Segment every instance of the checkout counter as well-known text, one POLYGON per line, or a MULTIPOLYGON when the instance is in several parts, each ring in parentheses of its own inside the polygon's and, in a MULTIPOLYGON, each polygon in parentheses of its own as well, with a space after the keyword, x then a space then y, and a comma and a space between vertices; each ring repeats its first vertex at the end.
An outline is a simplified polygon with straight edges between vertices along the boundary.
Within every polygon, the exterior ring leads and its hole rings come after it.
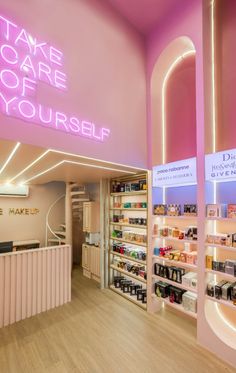
POLYGON ((0 328, 59 306, 71 300, 71 245, 64 245, 39 248, 39 241, 34 240, 28 241, 0 242, 0 328))

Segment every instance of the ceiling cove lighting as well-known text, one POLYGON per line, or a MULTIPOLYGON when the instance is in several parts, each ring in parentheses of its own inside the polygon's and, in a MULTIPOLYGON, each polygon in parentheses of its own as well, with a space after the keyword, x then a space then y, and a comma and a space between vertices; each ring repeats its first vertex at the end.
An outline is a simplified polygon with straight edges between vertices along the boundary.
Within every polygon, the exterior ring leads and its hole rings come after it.
POLYGON ((47 173, 58 167, 63 164, 71 164, 94 168, 112 171, 120 172, 130 174, 136 174, 136 172, 127 171, 123 170, 116 170, 118 169, 108 167, 95 165, 87 164, 79 162, 72 161, 68 160, 63 160, 58 163, 42 172, 32 177, 25 181, 24 182, 23 184, 25 184, 47 173))
POLYGON ((2 173, 9 163, 14 156, 16 152, 21 144, 22 143, 18 142, 17 143, 14 147, 7 159, 3 165, 0 170, 0 174, 2 173))
POLYGON ((10 180, 7 182, 11 183, 17 178, 22 175, 22 174, 28 170, 37 163, 45 156, 51 151, 49 150, 48 150, 43 153, 36 159, 25 168, 19 173, 10 180))
POLYGON ((131 166, 126 165, 118 163, 106 161, 99 159, 97 159, 89 157, 78 155, 70 153, 57 150, 53 149, 49 149, 50 151, 55 153, 64 155, 69 156, 75 157, 83 159, 90 160, 98 162, 102 162, 104 163, 113 165, 118 166, 125 168, 129 168, 134 169, 140 171, 147 171, 147 169, 131 166))
MULTIPOLYGON (((130 168, 139 171, 147 171, 147 169, 140 168, 121 164, 113 162, 104 161, 102 160, 84 156, 77 155, 72 153, 69 153, 52 149, 49 149, 44 152, 37 158, 19 173, 10 180, 9 179, 9 183, 11 183, 27 171, 37 163, 48 154, 51 153, 59 154, 89 160, 100 162, 102 162, 106 164, 110 164, 116 166, 124 168, 130 168)), ((129 171, 120 170, 116 169, 111 169, 116 171, 120 171, 131 174, 135 174, 135 172, 129 171)))
POLYGON ((168 80, 171 74, 177 65, 186 57, 195 54, 195 50, 191 50, 189 51, 184 53, 175 59, 173 63, 170 66, 164 78, 162 88, 162 163, 165 164, 166 162, 166 89, 168 80))

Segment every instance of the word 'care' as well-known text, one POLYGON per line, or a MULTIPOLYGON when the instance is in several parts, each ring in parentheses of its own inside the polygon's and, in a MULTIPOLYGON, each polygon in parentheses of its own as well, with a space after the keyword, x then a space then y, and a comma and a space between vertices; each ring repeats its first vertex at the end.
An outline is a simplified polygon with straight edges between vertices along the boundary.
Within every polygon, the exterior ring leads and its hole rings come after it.
POLYGON ((110 136, 110 130, 103 127, 98 127, 90 121, 78 119, 76 115, 68 115, 63 112, 41 104, 36 101, 38 83, 42 82, 62 91, 67 90, 67 77, 63 69, 64 58, 62 52, 56 48, 31 36, 27 31, 4 17, 0 15, 0 109, 2 113, 46 127, 72 134, 81 136, 100 141, 103 141, 110 136))

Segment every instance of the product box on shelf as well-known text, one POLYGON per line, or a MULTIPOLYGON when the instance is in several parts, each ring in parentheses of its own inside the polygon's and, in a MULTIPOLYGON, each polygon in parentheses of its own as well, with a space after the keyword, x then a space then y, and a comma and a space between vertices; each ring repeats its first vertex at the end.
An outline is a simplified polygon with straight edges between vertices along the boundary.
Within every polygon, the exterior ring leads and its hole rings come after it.
POLYGON ((210 218, 225 217, 226 217, 227 205, 223 204, 208 204, 206 207, 206 216, 210 218))
POLYGON ((169 295, 169 291, 170 285, 162 281, 159 281, 155 283, 155 292, 158 297, 167 298, 169 295))
POLYGON ((221 299, 222 295, 222 287, 228 282, 225 280, 223 280, 221 281, 215 285, 215 296, 217 299, 221 299))
POLYGON ((194 265, 198 264, 197 263, 197 251, 194 251, 187 253, 186 258, 186 263, 194 265))
POLYGON ((216 282, 214 281, 210 281, 209 283, 208 281, 207 288, 207 295, 211 297, 214 297, 215 295, 215 288, 216 282))
POLYGON ((188 216, 197 216, 197 205, 195 204, 184 204, 184 208, 183 215, 188 216))
POLYGON ((185 238, 191 240, 197 240, 197 227, 195 226, 190 226, 186 228, 185 233, 185 238))
POLYGON ((139 189, 141 190, 145 190, 143 191, 147 190, 147 183, 145 179, 144 180, 140 180, 139 183, 139 189))
POLYGON ((211 255, 206 255, 206 268, 211 269, 212 269, 213 256, 211 255))
POLYGON ((185 269, 171 266, 169 268, 169 279, 173 281, 178 283, 182 283, 182 278, 185 273, 185 269))
POLYGON ((170 286, 169 292, 170 290, 169 299, 171 303, 176 303, 181 304, 182 302, 182 297, 185 291, 181 289, 174 286, 170 286))
POLYGON ((208 234, 206 237, 206 242, 210 244, 214 244, 224 246, 232 246, 232 241, 233 235, 231 234, 218 233, 216 234, 208 234))
POLYGON ((181 205, 177 204, 168 204, 167 207, 167 215, 170 216, 177 216, 181 215, 181 205))
POLYGON ((232 246, 235 247, 236 247, 236 233, 233 233, 232 236, 232 246))
POLYGON ((236 306, 236 282, 232 284, 231 291, 231 300, 232 300, 234 305, 236 306))
POLYGON ((153 208, 153 214, 155 215, 159 215, 161 216, 166 215, 167 211, 167 205, 165 204, 155 204, 153 208))
POLYGON ((190 291, 188 291, 183 294, 182 299, 183 308, 187 311, 189 311, 195 313, 197 312, 197 294, 190 291))
POLYGON ((227 209, 227 217, 230 218, 236 218, 236 204, 228 204, 227 209))
POLYGON ((196 283, 192 281, 197 279, 197 274, 194 272, 187 272, 186 274, 182 276, 182 284, 189 287, 196 287, 195 284, 196 283), (194 286, 191 285, 194 284, 194 286))
POLYGON ((229 274, 236 277, 236 260, 226 260, 225 263, 225 273, 229 274))
POLYGON ((227 300, 231 298, 231 293, 232 283, 228 282, 227 283, 223 285, 221 289, 222 293, 222 298, 223 300, 227 300))

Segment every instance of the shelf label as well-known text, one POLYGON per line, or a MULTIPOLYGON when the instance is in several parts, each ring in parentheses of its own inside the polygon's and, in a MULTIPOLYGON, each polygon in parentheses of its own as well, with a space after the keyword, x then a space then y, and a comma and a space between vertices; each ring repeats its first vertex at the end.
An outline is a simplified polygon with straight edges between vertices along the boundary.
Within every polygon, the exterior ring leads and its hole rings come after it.
POLYGON ((178 161, 162 165, 154 166, 153 169, 153 186, 156 187, 190 185, 196 184, 197 180, 196 175, 196 157, 178 161))
POLYGON ((233 150, 228 150, 211 154, 206 155, 205 160, 205 177, 207 181, 231 181, 236 179, 236 149, 231 149, 233 150))

